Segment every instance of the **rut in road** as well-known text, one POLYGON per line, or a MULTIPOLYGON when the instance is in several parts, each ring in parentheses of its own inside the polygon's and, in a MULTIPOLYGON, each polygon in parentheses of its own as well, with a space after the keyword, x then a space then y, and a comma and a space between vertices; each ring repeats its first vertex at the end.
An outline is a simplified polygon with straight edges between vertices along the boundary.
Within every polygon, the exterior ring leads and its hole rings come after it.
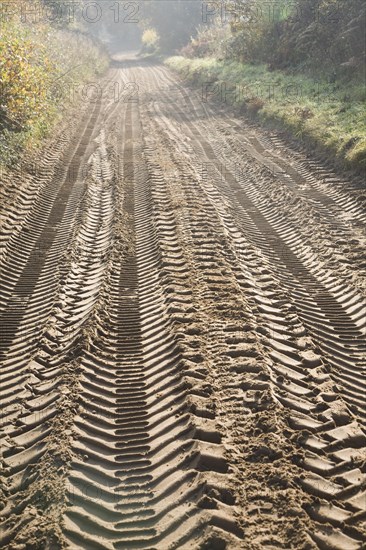
POLYGON ((156 548, 245 549, 280 548, 361 549, 365 540, 365 381, 362 375, 365 363, 365 308, 362 253, 364 213, 363 197, 356 182, 344 182, 319 164, 288 148, 278 139, 209 106, 195 92, 188 92, 163 66, 117 58, 102 86, 131 83, 138 92, 114 102, 109 92, 89 106, 59 146, 50 175, 45 174, 37 194, 30 174, 23 180, 25 206, 17 218, 10 195, 2 247, 2 320, 6 327, 1 345, 2 459, 2 541, 4 548, 156 548), (19 217, 20 230, 9 231, 19 217))

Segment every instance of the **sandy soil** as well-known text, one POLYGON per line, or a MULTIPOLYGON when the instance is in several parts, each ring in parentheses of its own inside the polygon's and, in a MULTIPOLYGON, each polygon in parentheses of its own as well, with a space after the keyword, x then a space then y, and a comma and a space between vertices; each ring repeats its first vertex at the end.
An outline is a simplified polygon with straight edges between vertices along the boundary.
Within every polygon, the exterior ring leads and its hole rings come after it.
POLYGON ((2 547, 11 550, 197 549, 202 550, 320 549, 358 550, 366 541, 365 404, 365 193, 358 181, 347 181, 274 135, 201 101, 199 93, 186 89, 165 67, 119 56, 102 84, 104 95, 83 108, 77 117, 60 129, 40 156, 3 177, 1 260, 1 406, 2 483, 0 493, 2 547), (110 92, 119 84, 120 98, 110 92))

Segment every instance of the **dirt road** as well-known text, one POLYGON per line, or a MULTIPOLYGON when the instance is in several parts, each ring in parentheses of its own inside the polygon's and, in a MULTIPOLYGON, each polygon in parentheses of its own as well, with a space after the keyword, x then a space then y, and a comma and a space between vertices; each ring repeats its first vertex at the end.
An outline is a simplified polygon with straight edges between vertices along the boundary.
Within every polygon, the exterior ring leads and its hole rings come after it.
POLYGON ((201 94, 187 90, 165 67, 122 57, 113 62, 100 97, 85 103, 83 111, 57 134, 32 168, 20 170, 4 181, 1 302, 2 491, 0 497, 4 549, 202 549, 362 549, 366 531, 365 404, 365 194, 356 182, 341 179, 311 158, 290 148, 278 138, 202 101, 201 94))

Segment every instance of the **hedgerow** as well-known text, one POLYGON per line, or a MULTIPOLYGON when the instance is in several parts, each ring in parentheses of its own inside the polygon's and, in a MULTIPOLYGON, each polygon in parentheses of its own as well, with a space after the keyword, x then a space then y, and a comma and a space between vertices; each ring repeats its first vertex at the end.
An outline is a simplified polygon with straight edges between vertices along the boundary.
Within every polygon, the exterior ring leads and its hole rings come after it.
POLYGON ((93 39, 80 32, 54 27, 46 22, 23 22, 19 5, 15 1, 12 5, 12 13, 0 20, 0 164, 7 164, 17 159, 24 147, 37 145, 45 137, 62 115, 72 98, 70 90, 102 73, 108 65, 108 56, 93 39))

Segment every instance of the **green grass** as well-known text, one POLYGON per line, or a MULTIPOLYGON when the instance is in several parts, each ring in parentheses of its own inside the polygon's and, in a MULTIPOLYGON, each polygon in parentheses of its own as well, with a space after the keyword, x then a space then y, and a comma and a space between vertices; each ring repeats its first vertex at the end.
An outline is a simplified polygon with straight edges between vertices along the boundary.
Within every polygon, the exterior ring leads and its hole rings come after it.
POLYGON ((366 93, 364 85, 356 81, 330 83, 301 74, 288 74, 281 71, 269 71, 265 65, 252 65, 235 62, 219 61, 213 58, 199 58, 193 59, 177 56, 168 58, 165 62, 168 66, 179 73, 187 82, 201 87, 204 99, 211 99, 232 105, 238 112, 248 115, 268 124, 288 130, 293 135, 319 151, 331 155, 336 165, 362 172, 366 166, 366 126, 365 107, 366 93))

